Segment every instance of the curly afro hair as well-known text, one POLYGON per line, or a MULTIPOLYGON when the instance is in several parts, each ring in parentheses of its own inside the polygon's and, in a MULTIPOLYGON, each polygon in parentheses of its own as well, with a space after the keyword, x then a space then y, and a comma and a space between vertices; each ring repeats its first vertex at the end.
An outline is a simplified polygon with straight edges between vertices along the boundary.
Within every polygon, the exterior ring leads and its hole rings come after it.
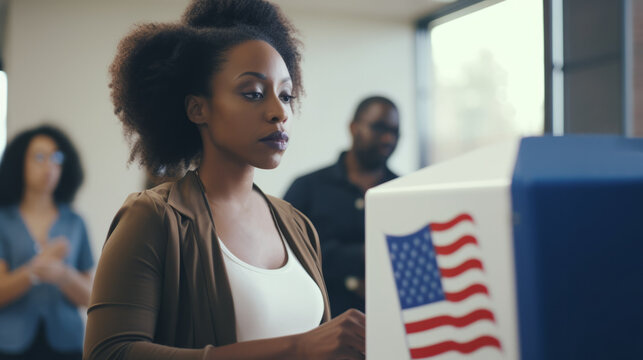
POLYGON ((77 151, 68 137, 60 130, 50 125, 42 125, 35 128, 23 131, 14 137, 5 148, 0 165, 0 206, 6 206, 18 204, 24 194, 24 175, 25 157, 30 143, 36 136, 43 135, 53 139, 59 149, 64 155, 64 159, 61 176, 54 192, 54 201, 59 204, 61 203, 70 204, 83 182, 84 175, 79 156, 77 151))
POLYGON ((123 123, 125 135, 131 140, 130 162, 136 160, 154 174, 168 176, 178 176, 191 166, 197 165, 202 149, 201 138, 197 126, 188 119, 185 109, 185 96, 190 95, 211 96, 210 81, 226 60, 226 53, 233 47, 249 40, 262 40, 274 47, 282 57, 289 71, 293 84, 293 94, 296 98, 303 92, 300 67, 300 43, 296 36, 296 31, 275 5, 263 0, 193 0, 184 13, 181 22, 169 24, 152 23, 138 26, 120 42, 115 59, 109 69, 111 77, 111 96, 116 114, 123 123))
POLYGON ((212 27, 223 28, 232 28, 242 25, 250 26, 256 29, 269 38, 269 42, 281 55, 289 71, 293 84, 293 93, 296 97, 303 91, 300 66, 301 56, 299 49, 302 43, 294 36, 298 33, 295 28, 276 6, 268 2, 259 0, 193 0, 183 15, 182 22, 196 28, 208 28, 212 27))

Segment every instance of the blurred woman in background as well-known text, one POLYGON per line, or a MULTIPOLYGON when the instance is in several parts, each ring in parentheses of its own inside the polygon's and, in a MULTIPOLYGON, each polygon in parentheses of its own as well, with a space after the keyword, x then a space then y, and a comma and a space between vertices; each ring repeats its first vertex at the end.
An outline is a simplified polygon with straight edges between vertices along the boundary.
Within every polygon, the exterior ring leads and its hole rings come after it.
POLYGON ((91 272, 93 261, 84 221, 69 207, 84 178, 78 155, 69 139, 59 130, 50 126, 40 126, 18 134, 6 147, 0 165, 0 359, 82 359, 84 325, 77 308, 88 306, 91 284, 91 272))

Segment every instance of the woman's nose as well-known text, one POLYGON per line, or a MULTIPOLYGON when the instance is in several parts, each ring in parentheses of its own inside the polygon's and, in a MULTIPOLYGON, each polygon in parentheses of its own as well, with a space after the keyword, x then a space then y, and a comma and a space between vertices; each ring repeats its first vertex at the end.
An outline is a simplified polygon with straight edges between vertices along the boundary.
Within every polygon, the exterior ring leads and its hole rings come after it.
POLYGON ((273 123, 286 122, 288 119, 290 111, 290 104, 284 104, 278 96, 274 96, 270 101, 268 110, 266 114, 266 117, 268 121, 273 123))

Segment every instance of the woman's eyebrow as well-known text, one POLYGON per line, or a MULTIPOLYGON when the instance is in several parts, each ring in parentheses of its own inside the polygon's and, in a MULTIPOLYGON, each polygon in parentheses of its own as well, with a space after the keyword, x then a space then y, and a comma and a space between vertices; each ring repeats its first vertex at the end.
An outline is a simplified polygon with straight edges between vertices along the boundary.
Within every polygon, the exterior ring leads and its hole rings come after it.
MULTIPOLYGON (((236 77, 237 79, 246 76, 251 76, 257 78, 261 80, 267 80, 267 76, 265 74, 257 72, 248 71, 241 74, 236 77)), ((289 75, 288 77, 283 78, 280 83, 281 84, 292 81, 289 75)))
POLYGON ((236 77, 239 78, 246 76, 252 76, 257 78, 261 80, 265 80, 267 79, 266 75, 261 73, 249 71, 250 72, 245 72, 236 77))

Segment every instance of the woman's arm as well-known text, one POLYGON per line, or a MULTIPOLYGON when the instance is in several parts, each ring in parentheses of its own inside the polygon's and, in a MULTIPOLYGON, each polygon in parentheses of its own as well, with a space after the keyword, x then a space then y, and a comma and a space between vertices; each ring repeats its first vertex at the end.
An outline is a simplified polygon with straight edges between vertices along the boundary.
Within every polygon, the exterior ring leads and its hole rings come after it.
POLYGON ((211 360, 271 360, 294 359, 317 360, 332 360, 339 359, 344 360, 365 359, 365 315, 357 310, 352 309, 306 333, 284 337, 259 340, 238 343, 211 349, 204 359, 211 360))
POLYGON ((89 303, 89 298, 91 290, 92 275, 90 271, 80 273, 73 267, 66 264, 63 260, 67 253, 69 242, 67 238, 61 236, 50 243, 29 264, 31 271, 40 281, 56 285, 71 302, 78 306, 87 307, 89 303))
POLYGON ((92 277, 91 272, 87 272, 81 273, 74 268, 65 264, 63 260, 59 259, 43 258, 37 257, 32 262, 31 267, 33 272, 40 281, 57 286, 68 299, 77 306, 87 307, 89 304, 89 300, 91 289, 92 277))
POLYGON ((65 275, 62 281, 58 285, 60 289, 65 295, 69 299, 77 306, 82 307, 88 307, 90 297, 92 281, 92 272, 78 272, 74 267, 65 266, 65 275))
POLYGON ((20 267, 10 272, 8 264, 3 260, 0 259, 0 307, 4 307, 22 296, 32 287, 32 283, 30 275, 31 271, 30 266, 27 264, 20 267))
POLYGON ((65 266, 62 260, 66 254, 68 245, 66 240, 61 240, 52 243, 43 249, 43 251, 33 258, 27 263, 10 272, 8 264, 4 260, 0 259, 0 306, 4 306, 21 297, 34 285, 34 281, 52 283, 56 284, 63 279, 65 266))

